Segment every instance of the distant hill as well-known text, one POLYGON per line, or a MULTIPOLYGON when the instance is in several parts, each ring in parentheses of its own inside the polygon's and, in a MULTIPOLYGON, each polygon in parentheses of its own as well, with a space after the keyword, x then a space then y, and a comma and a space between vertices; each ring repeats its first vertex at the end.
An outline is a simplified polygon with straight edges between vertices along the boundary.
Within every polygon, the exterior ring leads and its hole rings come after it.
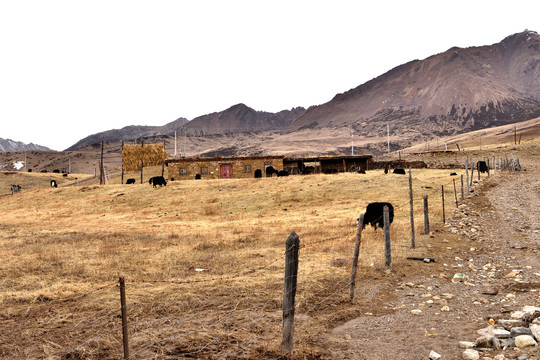
POLYGON ((50 148, 32 143, 26 144, 22 142, 16 141, 10 139, 6 139, 0 138, 0 152, 12 152, 35 151, 54 151, 50 149, 50 148))
POLYGON ((304 114, 306 110, 302 107, 294 108, 290 110, 285 110, 275 113, 257 111, 243 104, 237 104, 223 111, 201 116, 194 119, 188 123, 183 127, 187 134, 201 135, 227 134, 260 131, 277 130, 281 130, 287 127, 296 119, 304 114))
POLYGON ((255 132, 273 130, 281 130, 289 126, 292 122, 305 113, 305 109, 301 107, 285 110, 275 113, 257 111, 243 104, 237 104, 223 111, 201 116, 189 121, 185 118, 181 118, 162 126, 128 126, 121 129, 115 129, 93 134, 79 141, 65 151, 77 150, 102 141, 111 142, 128 141, 141 138, 165 136, 173 134, 176 129, 179 135, 184 133, 190 136, 255 132))
POLYGON ((356 134, 367 136, 386 136, 386 122, 390 124, 391 133, 413 138, 419 135, 440 136, 527 120, 540 115, 540 37, 535 31, 525 31, 507 37, 499 43, 488 46, 461 48, 454 47, 445 52, 430 57, 424 60, 415 60, 397 67, 378 77, 342 94, 338 94, 330 102, 312 108, 290 125, 285 131, 294 132, 303 129, 350 127, 354 129, 356 134))
POLYGON ((98 143, 102 141, 107 142, 129 141, 134 139, 166 135, 173 133, 176 128, 180 128, 189 121, 184 118, 180 118, 163 126, 138 126, 132 125, 120 129, 116 129, 100 132, 86 137, 80 140, 76 143, 65 150, 66 151, 71 151, 78 150, 87 146, 98 143))

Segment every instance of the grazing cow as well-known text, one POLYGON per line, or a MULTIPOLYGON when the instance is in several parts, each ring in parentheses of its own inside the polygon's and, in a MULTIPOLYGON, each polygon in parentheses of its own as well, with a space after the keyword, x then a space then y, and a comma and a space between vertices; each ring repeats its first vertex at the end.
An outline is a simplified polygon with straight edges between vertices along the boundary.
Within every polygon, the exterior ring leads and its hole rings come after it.
POLYGON ((365 213, 362 226, 363 230, 368 223, 376 230, 377 229, 377 225, 382 228, 384 227, 383 210, 384 206, 388 206, 389 210, 389 219, 390 225, 393 221, 394 215, 394 209, 391 203, 385 202, 375 202, 367 205, 365 213))
POLYGON ((289 175, 288 171, 284 170, 280 170, 277 174, 278 177, 289 176, 289 175))
POLYGON ((51 180, 50 182, 50 186, 53 188, 57 188, 57 184, 56 180, 51 180))
POLYGON ((275 173, 276 174, 279 172, 271 166, 269 166, 265 169, 266 175, 266 177, 273 177, 271 176, 275 173))
POLYGON ((65 173, 61 176, 66 177, 69 175, 66 173, 65 173))
POLYGON ((457 173, 456 172, 452 172, 451 174, 450 172, 450 176, 457 176, 457 173))
POLYGON ((162 186, 166 186, 166 182, 167 183, 163 176, 158 176, 150 178, 149 183, 153 185, 153 187, 156 187, 157 185, 162 186))
POLYGON ((59 169, 55 169, 54 168, 53 173, 60 173, 60 170, 59 169))
POLYGON ((47 173, 47 170, 42 170, 41 173, 47 173))
POLYGON ((254 173, 254 177, 257 178, 262 178, 262 173, 261 169, 256 169, 254 173))
POLYGON ((388 168, 385 168, 384 170, 384 174, 388 174, 388 168))
POLYGON ((201 175, 200 174, 196 174, 195 177, 196 180, 200 180, 201 179, 201 175))
POLYGON ((482 173, 488 172, 489 170, 487 165, 485 161, 478 161, 477 164, 477 170, 482 173))
POLYGON ((357 171, 359 172, 356 173, 361 174, 366 174, 365 170, 361 170, 363 169, 357 171))
POLYGON ((406 173, 404 169, 400 168, 397 168, 393 170, 393 173, 396 174, 400 174, 405 175, 406 173))
POLYGON ((28 172, 32 172, 32 169, 28 169, 28 172))
POLYGON ((135 179, 133 178, 129 178, 128 180, 127 178, 126 184, 135 184, 135 179))
POLYGON ((11 186, 11 190, 12 194, 17 193, 20 191, 21 187, 20 185, 16 185, 12 184, 11 186))

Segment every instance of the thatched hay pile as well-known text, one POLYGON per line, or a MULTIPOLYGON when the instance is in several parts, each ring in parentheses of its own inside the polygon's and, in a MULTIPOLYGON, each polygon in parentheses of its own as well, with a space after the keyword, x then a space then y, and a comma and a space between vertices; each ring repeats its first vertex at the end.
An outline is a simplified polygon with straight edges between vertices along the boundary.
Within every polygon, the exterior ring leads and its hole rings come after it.
POLYGON ((122 153, 123 169, 125 171, 141 171, 141 159, 144 167, 155 166, 161 165, 168 157, 164 144, 144 144, 143 146, 139 145, 124 145, 122 153))

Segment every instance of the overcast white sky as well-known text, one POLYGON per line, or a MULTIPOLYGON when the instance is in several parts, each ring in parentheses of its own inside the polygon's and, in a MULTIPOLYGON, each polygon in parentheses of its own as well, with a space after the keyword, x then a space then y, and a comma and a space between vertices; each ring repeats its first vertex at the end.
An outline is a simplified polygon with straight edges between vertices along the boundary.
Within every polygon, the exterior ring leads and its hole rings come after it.
POLYGON ((180 117, 191 118, 222 110, 241 102, 257 110, 276 112, 298 106, 306 107, 327 102, 336 94, 349 90, 403 63, 442 52, 453 46, 465 47, 493 44, 512 34, 526 29, 540 31, 540 1, 460 1, 338 1, 246 1, 150 1, 0 0, 0 137, 47 146, 60 151, 93 133, 131 125, 163 125, 180 117))

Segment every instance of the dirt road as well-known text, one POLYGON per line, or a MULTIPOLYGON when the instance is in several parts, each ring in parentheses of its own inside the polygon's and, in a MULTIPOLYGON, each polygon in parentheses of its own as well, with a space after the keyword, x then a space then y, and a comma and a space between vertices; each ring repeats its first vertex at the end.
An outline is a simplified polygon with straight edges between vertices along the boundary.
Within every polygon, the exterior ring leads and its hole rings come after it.
MULTIPOLYGON (((474 341, 479 337, 477 330, 489 326, 488 319, 509 319, 511 311, 519 310, 526 305, 540 306, 540 175, 538 171, 498 175, 483 182, 470 197, 466 198, 445 227, 434 233, 428 246, 418 251, 424 252, 424 256, 436 256, 436 263, 409 262, 384 275, 385 285, 378 285, 379 291, 363 293, 361 284, 357 291, 357 303, 365 309, 365 316, 352 320, 337 328, 321 340, 330 353, 326 359, 427 359, 431 349, 441 354, 443 359, 460 359, 464 350, 459 348, 459 341, 474 341), (455 283, 451 281, 455 273, 464 273, 470 281, 455 283)), ((490 358, 500 353, 511 359, 526 354, 532 359, 540 359, 539 347, 522 350, 512 349, 481 354, 490 358)), ((365 279, 370 287, 376 279, 365 279)))

